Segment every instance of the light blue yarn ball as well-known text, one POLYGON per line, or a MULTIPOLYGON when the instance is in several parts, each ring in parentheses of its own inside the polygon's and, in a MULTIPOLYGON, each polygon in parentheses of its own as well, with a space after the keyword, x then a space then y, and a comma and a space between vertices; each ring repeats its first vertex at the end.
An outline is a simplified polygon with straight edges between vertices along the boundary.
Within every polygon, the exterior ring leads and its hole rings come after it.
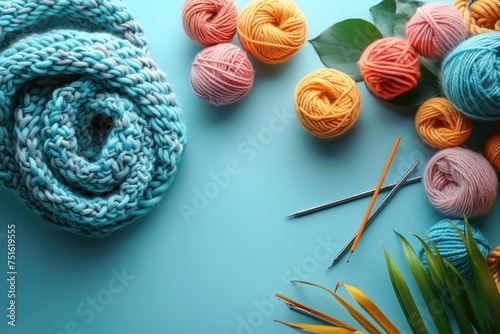
MULTIPOLYGON (((463 233, 465 233, 465 221, 458 219, 443 219, 434 225, 425 233, 436 246, 439 252, 444 259, 446 259, 460 271, 465 278, 472 282, 473 277, 469 260, 466 248, 462 240, 456 231, 450 223, 451 222, 463 233)), ((470 225, 473 237, 482 255, 486 258, 490 251, 490 247, 486 239, 480 230, 474 226, 470 225)), ((428 268, 428 263, 423 247, 419 254, 420 259, 426 268, 428 268)))
POLYGON ((490 121, 500 119, 500 32, 491 32, 474 36, 466 40, 456 47, 444 60, 442 64, 441 77, 441 83, 442 89, 445 95, 458 110, 467 116, 474 119, 490 121))

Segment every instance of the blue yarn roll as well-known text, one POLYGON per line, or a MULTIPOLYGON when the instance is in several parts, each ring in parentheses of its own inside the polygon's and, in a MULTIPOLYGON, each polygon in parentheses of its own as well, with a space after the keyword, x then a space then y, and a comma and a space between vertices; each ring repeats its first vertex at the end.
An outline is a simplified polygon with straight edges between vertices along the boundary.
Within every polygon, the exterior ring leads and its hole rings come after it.
POLYGON ((0 41, 4 41, 0 56, 0 180, 6 187, 16 190, 30 207, 45 220, 61 228, 80 234, 91 236, 106 235, 146 214, 158 205, 176 175, 185 147, 185 128, 177 102, 163 72, 157 67, 149 54, 148 46, 141 27, 119 0, 19 1, 0 2, 0 41), (27 34, 8 45, 9 33, 18 37, 45 18, 64 18, 73 28, 56 29, 40 34, 27 34), (75 30, 80 26, 92 28, 95 32, 75 30))
POLYGON ((500 119, 500 32, 491 32, 489 33, 479 34, 466 40, 456 47, 444 60, 442 64, 441 77, 441 84, 443 92, 453 105, 461 112, 470 118, 487 121, 500 119))
MULTIPOLYGON (((429 238, 436 246, 439 252, 443 258, 448 260, 465 278, 472 282, 473 278, 472 271, 466 248, 462 240, 454 228, 450 224, 451 221, 462 233, 465 233, 465 223, 463 220, 455 219, 443 219, 431 227, 426 233, 429 238)), ((473 237, 482 255, 486 258, 490 251, 490 247, 484 236, 479 229, 471 225, 470 226, 473 237)), ((428 263, 423 247, 419 254, 420 259, 426 268, 428 268, 428 263)))

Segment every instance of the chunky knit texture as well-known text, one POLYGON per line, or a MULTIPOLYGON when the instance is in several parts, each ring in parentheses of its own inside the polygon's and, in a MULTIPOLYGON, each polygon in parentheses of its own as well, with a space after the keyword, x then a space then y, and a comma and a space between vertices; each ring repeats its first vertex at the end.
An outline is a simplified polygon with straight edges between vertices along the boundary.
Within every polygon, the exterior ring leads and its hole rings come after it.
POLYGON ((177 172, 185 146, 185 129, 177 103, 163 72, 157 68, 148 51, 148 44, 141 27, 119 0, 24 0, 0 2, 0 39, 3 43, 0 58, 0 180, 7 187, 17 191, 30 207, 46 221, 76 233, 92 236, 106 235, 149 212, 158 205, 177 172), (50 22, 60 19, 64 27, 37 34, 30 33, 43 21, 50 22))

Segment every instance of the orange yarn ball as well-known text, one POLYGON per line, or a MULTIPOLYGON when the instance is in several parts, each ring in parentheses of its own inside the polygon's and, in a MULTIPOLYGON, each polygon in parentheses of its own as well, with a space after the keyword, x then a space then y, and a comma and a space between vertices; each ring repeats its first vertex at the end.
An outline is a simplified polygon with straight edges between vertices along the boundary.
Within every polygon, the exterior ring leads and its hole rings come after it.
POLYGON ((500 294, 500 246, 497 246, 489 255, 487 259, 487 263, 490 270, 492 274, 498 290, 500 294))
POLYGON ((406 40, 398 37, 387 37, 375 41, 368 46, 363 53, 358 63, 363 78, 367 86, 373 93, 382 98, 388 100, 408 91, 417 85, 420 75, 420 63, 417 53, 406 40))
POLYGON ((415 119, 416 130, 424 142, 433 147, 441 149, 458 146, 462 145, 469 137, 473 129, 473 121, 458 111, 447 98, 437 97, 424 102, 418 109, 415 119))
POLYGON ((331 138, 343 134, 354 125, 360 113, 362 102, 361 94, 354 81, 346 74, 337 70, 331 69, 321 69, 312 72, 301 80, 298 84, 295 91, 295 106, 297 115, 302 125, 307 131, 316 136, 322 138, 331 138))
POLYGON ((485 144, 485 156, 497 172, 500 172, 500 134, 495 134, 488 139, 485 144))
POLYGON ((202 46, 209 46, 229 42, 234 36, 236 32, 236 24, 238 16, 237 3, 233 0, 187 0, 183 7, 182 17, 184 30, 191 39, 202 46))
POLYGON ((241 44, 245 50, 261 62, 272 64, 281 63, 288 60, 305 44, 307 35, 307 29, 306 20, 304 15, 293 1, 289 0, 254 0, 245 7, 238 18, 237 27, 238 37, 241 44))
POLYGON ((454 5, 457 10, 462 16, 469 32, 472 35, 496 31, 500 31, 500 2, 497 0, 477 0, 473 1, 467 0, 455 0, 454 5))

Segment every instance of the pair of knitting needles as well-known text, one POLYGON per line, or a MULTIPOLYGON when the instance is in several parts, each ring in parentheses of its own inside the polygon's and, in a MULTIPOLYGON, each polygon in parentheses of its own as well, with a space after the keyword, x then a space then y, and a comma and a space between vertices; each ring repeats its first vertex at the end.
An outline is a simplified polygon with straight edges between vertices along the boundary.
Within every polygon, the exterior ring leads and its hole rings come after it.
POLYGON ((397 183, 393 183, 385 186, 382 186, 384 180, 395 154, 400 141, 400 137, 398 137, 395 143, 378 184, 376 188, 329 202, 293 213, 286 218, 290 218, 302 216, 351 201, 357 199, 372 195, 372 199, 366 213, 360 228, 349 240, 346 244, 335 257, 327 270, 331 268, 334 264, 338 262, 343 255, 351 248, 351 255, 352 255, 360 238, 361 234, 368 225, 372 222, 376 215, 380 212, 401 186, 411 184, 421 180, 421 176, 409 178, 419 165, 421 163, 417 160, 397 183), (380 191, 389 190, 390 188, 390 191, 375 209, 373 212, 371 212, 377 196, 380 191))

